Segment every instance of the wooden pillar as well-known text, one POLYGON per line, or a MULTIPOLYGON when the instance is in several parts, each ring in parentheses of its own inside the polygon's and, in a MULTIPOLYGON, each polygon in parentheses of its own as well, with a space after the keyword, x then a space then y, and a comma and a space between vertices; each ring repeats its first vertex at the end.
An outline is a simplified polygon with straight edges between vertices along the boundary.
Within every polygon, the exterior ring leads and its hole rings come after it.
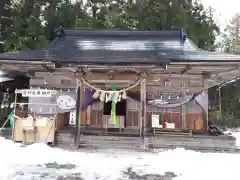
POLYGON ((146 127, 146 118, 147 110, 146 93, 146 80, 144 77, 142 80, 141 78, 140 89, 140 101, 139 114, 140 136, 141 144, 141 148, 145 149, 145 142, 144 142, 146 127))
MULTIPOLYGON (((205 88, 207 85, 206 86, 207 80, 204 76, 202 79, 203 89, 204 89, 204 93, 206 93, 207 97, 207 102, 208 100, 207 105, 208 103, 208 107, 209 109, 209 102, 208 89, 206 88, 208 90, 205 90, 205 88)), ((209 121, 208 117, 209 113, 208 112, 209 111, 207 108, 207 111, 206 113, 204 109, 203 112, 205 113, 203 113, 205 116, 205 121, 204 126, 205 124, 204 131, 207 132, 208 132, 208 121, 209 121)))
MULTIPOLYGON (((181 111, 182 125, 182 129, 186 129, 187 128, 186 121, 186 107, 184 103, 181 107, 181 111)), ((186 88, 186 80, 182 80, 184 81, 182 82, 184 87, 186 88)), ((186 94, 185 89, 183 92, 182 90, 182 95, 185 96, 186 94)))
POLYGON ((76 121, 75 132, 75 137, 74 141, 75 145, 79 146, 80 142, 80 135, 81 121, 80 123, 81 119, 82 105, 82 82, 80 79, 78 82, 77 89, 77 93, 76 108, 76 119, 75 123, 76 121))
MULTIPOLYGON (((209 119, 208 118, 209 112, 208 114, 209 110, 209 109, 207 109, 207 111, 206 113, 204 109, 205 119, 206 117, 205 121, 206 125, 205 123, 205 132, 208 132, 208 125, 209 119)), ((208 94, 208 90, 204 91, 204 93, 206 93, 208 98, 209 98, 208 94)), ((208 103, 208 108, 209 108, 209 99, 207 99, 208 103)))
POLYGON ((186 129, 187 128, 186 123, 186 109, 184 103, 181 107, 181 111, 182 125, 182 129, 186 129))

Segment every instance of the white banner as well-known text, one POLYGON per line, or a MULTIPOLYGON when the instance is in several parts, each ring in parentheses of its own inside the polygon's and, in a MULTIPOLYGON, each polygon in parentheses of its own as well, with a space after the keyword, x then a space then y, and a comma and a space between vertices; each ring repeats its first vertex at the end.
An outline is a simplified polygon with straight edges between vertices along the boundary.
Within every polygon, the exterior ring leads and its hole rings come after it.
POLYGON ((149 101, 148 100, 148 104, 162 108, 170 108, 182 106, 184 104, 188 102, 192 99, 193 96, 191 95, 189 96, 182 97, 174 101, 168 100, 157 99, 149 101))

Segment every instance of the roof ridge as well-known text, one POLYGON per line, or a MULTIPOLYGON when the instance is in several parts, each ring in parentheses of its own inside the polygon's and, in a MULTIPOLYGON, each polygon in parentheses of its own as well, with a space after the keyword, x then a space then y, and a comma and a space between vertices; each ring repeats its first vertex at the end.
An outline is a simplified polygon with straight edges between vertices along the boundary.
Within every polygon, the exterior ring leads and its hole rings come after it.
POLYGON ((99 29, 87 28, 69 29, 59 28, 57 31, 58 36, 132 36, 130 37, 139 36, 157 37, 161 37, 173 39, 185 40, 186 36, 186 31, 183 29, 179 30, 163 31, 144 30, 126 29, 115 28, 107 29, 99 29))

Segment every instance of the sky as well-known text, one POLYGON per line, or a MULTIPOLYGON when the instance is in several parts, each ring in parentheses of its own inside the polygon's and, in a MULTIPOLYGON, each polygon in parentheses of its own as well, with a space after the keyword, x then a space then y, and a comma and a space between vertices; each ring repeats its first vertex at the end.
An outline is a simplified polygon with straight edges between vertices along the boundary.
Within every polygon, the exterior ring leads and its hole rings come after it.
POLYGON ((207 6, 211 6, 215 11, 215 20, 220 26, 224 27, 233 16, 238 12, 240 13, 240 0, 226 0, 228 1, 222 0, 201 0, 202 3, 207 6))

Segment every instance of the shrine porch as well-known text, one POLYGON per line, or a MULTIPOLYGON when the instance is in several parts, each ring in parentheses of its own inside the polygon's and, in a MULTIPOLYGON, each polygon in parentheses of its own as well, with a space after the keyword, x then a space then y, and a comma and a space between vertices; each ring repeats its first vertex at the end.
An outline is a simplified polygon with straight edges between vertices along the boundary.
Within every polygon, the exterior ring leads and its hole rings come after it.
MULTIPOLYGON (((230 135, 212 136, 204 134, 182 135, 164 134, 160 134, 156 135, 151 132, 146 132, 144 138, 145 150, 150 151, 156 149, 169 149, 182 148, 194 150, 219 151, 229 151, 231 152, 236 150, 236 138, 230 135)), ((80 146, 91 148, 122 148, 127 149, 142 150, 143 139, 142 142, 138 131, 109 132, 105 132, 103 129, 87 130, 87 128, 81 127, 80 146)), ((56 142, 56 146, 70 146, 74 144, 74 127, 72 130, 68 129, 62 130, 57 131, 55 138, 56 142)))

